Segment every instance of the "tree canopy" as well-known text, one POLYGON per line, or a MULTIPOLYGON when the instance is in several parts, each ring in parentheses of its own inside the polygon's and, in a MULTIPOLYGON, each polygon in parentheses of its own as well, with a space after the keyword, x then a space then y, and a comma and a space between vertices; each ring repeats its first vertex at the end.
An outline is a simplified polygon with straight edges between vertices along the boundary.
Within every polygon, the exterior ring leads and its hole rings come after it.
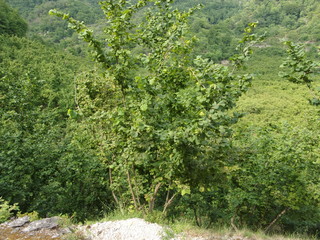
POLYGON ((28 26, 25 20, 21 18, 17 11, 15 10, 6 3, 5 0, 0 0, 0 34, 4 34, 20 36, 25 36, 28 28, 28 26))

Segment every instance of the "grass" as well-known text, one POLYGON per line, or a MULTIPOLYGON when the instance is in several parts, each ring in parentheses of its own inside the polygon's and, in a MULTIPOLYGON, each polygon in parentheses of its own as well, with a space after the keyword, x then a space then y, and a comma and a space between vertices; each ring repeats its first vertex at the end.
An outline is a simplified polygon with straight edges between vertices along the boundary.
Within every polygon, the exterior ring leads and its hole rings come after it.
POLYGON ((124 220, 132 218, 142 218, 149 222, 153 222, 165 227, 164 240, 169 240, 175 235, 179 235, 181 238, 181 240, 189 240, 193 238, 199 237, 210 240, 269 240, 317 240, 317 237, 298 234, 265 234, 262 230, 254 231, 245 228, 235 231, 229 226, 215 226, 207 229, 196 226, 193 220, 185 217, 178 219, 173 222, 168 222, 168 220, 160 216, 158 212, 144 217, 143 214, 136 212, 128 212, 122 213, 119 211, 115 211, 112 213, 107 215, 103 218, 98 221, 94 221, 86 222, 86 226, 97 222, 112 221, 124 220))
POLYGON ((195 237, 202 237, 206 239, 216 239, 227 240, 231 239, 236 240, 317 240, 317 237, 298 234, 289 234, 285 235, 275 234, 267 234, 260 230, 254 231, 247 229, 242 229, 235 231, 229 227, 225 226, 215 227, 208 229, 200 228, 196 226, 190 222, 178 222, 170 226, 177 235, 183 233, 186 240, 195 237))
POLYGON ((86 221, 86 223, 84 224, 88 225, 93 224, 99 222, 111 221, 115 221, 124 220, 132 218, 143 218, 143 214, 139 212, 133 211, 129 211, 121 212, 120 210, 116 210, 110 213, 105 215, 102 219, 96 220, 86 221))

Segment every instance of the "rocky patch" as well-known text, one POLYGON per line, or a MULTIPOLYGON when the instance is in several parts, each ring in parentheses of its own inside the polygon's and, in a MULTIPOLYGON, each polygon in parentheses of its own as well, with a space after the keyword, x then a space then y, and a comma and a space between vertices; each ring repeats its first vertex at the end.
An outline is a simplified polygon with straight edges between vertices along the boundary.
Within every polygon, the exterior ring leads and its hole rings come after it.
POLYGON ((190 232, 186 232, 176 235, 173 232, 170 228, 167 228, 157 224, 153 223, 146 222, 145 220, 137 218, 132 218, 132 219, 113 221, 101 222, 90 225, 79 227, 79 231, 81 231, 86 240, 257 240, 255 239, 250 239, 245 237, 233 235, 227 236, 215 236, 211 234, 195 234, 190 232))
POLYGON ((100 222, 94 224, 81 226, 74 226, 72 228, 65 228, 61 226, 59 217, 47 218, 35 221, 30 221, 30 218, 26 216, 1 224, 0 225, 0 240, 64 240, 68 239, 87 240, 170 240, 250 240, 256 240, 259 238, 249 238, 232 234, 230 235, 219 236, 208 233, 197 234, 189 231, 175 235, 171 229, 154 223, 149 223, 142 219, 135 218, 124 220, 100 222))
POLYGON ((0 240, 46 240, 53 239, 60 240, 63 235, 71 233, 71 229, 65 228, 59 226, 59 217, 46 218, 39 220, 31 222, 29 216, 24 216, 26 217, 19 218, 12 221, 6 222, 0 225, 0 240))

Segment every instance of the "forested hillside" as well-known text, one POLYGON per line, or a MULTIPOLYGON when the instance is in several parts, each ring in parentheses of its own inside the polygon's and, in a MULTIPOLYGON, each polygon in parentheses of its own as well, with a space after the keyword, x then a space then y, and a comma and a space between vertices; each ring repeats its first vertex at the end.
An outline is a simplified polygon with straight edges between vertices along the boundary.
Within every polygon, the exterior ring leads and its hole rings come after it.
POLYGON ((21 213, 37 211, 41 217, 66 213, 77 221, 92 220, 119 210, 122 214, 136 212, 155 220, 169 221, 188 220, 202 227, 230 226, 235 230, 246 227, 255 230, 261 229, 268 233, 300 233, 319 238, 320 226, 320 87, 319 78, 320 4, 317 0, 199 0, 195 1, 181 0, 171 1, 163 0, 115 1, 79 0, 72 1, 62 0, 0 0, 0 206, 5 212, 5 204, 18 204, 21 213))
MULTIPOLYGON (((268 37, 266 41, 268 46, 279 45, 279 39, 288 37, 296 40, 310 43, 313 48, 315 47, 314 42, 319 40, 319 33, 320 25, 317 20, 319 16, 319 3, 315 0, 297 0, 275 1, 277 0, 266 1, 248 0, 244 1, 230 0, 213 0, 215 1, 205 0, 190 1, 184 0, 178 0, 173 3, 173 7, 178 9, 185 10, 201 3, 202 8, 195 13, 190 19, 192 35, 196 35, 198 42, 197 47, 193 50, 194 55, 201 55, 209 58, 215 61, 227 59, 232 55, 243 30, 248 22, 259 22, 259 33, 266 32, 268 37)), ((35 36, 39 36, 47 41, 61 44, 64 48, 68 48, 73 54, 83 54, 83 49, 81 44, 71 30, 67 28, 67 23, 48 16, 48 11, 55 8, 68 13, 75 18, 85 22, 91 26, 99 32, 105 22, 104 17, 97 0, 73 1, 60 0, 50 1, 41 1, 31 0, 27 1, 13 0, 7 0, 7 2, 19 10, 20 14, 29 22, 29 34, 35 36)))
POLYGON ((25 36, 27 31, 27 24, 24 19, 21 18, 17 11, 12 8, 8 5, 6 4, 4 0, 0 0, 0 34, 16 35, 22 37, 20 36, 25 36))

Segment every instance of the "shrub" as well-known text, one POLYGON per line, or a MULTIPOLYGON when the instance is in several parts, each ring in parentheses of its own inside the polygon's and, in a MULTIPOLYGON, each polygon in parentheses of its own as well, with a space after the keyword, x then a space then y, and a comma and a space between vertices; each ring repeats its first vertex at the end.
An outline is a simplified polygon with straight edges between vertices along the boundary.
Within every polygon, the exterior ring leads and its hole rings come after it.
POLYGON ((6 221, 13 215, 13 211, 15 211, 19 210, 19 208, 17 204, 10 205, 8 201, 6 201, 0 197, 0 223, 2 223, 6 221))

